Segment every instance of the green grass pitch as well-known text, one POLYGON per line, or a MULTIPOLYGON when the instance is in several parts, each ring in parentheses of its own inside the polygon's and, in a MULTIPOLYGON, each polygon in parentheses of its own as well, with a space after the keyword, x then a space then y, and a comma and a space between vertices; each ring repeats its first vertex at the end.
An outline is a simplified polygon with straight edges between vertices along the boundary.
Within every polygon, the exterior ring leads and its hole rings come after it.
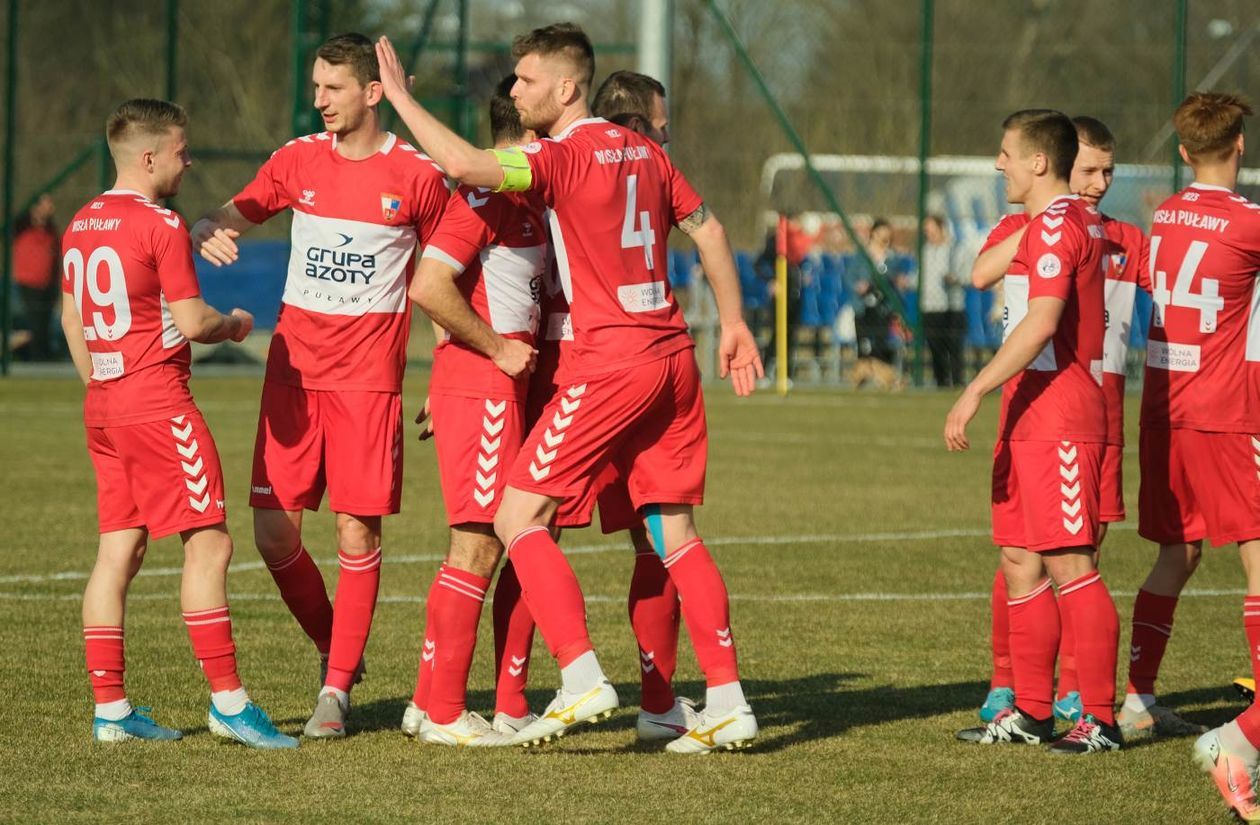
MULTIPOLYGON (((5 531, 0 570, 2 700, 0 706, 0 820, 16 822, 760 822, 1224 822, 1226 817, 1208 778, 1191 766, 1189 740, 1160 742, 1097 757, 1068 759, 1027 748, 983 748, 954 742, 954 730, 971 723, 987 685, 987 593, 996 556, 988 541, 988 468, 998 400, 991 397, 972 429, 974 450, 966 455, 946 454, 939 436, 952 396, 940 394, 803 393, 738 400, 726 386, 708 388, 711 439, 708 499, 698 519, 733 595, 733 621, 749 696, 763 728, 754 750, 681 759, 635 743, 633 728, 638 691, 636 655, 623 601, 633 560, 623 538, 573 531, 564 540, 587 595, 592 636, 625 705, 607 724, 580 730, 541 752, 465 752, 417 745, 396 730, 415 677, 422 596, 444 549, 445 531, 431 446, 408 439, 404 514, 386 520, 381 600, 368 649, 369 678, 355 690, 351 738, 333 743, 304 742, 298 752, 258 753, 217 740, 205 730, 207 691, 191 655, 176 602, 180 550, 176 539, 156 541, 132 590, 127 626, 129 696, 186 733, 182 743, 103 746, 90 742, 91 698, 82 663, 79 598, 95 552, 94 485, 82 434, 79 385, 68 379, 16 378, 0 382, 0 500, 5 531)), ((318 679, 315 653, 283 606, 251 544, 247 491, 260 379, 253 375, 194 378, 194 389, 224 459, 237 569, 229 579, 242 676, 253 696, 286 731, 297 734, 312 706, 318 679)), ((1182 605, 1160 682, 1165 700, 1198 721, 1218 725, 1242 709, 1226 685, 1248 667, 1239 611, 1243 581, 1235 550, 1211 550, 1182 605)), ((1103 551, 1103 570, 1121 613, 1123 652, 1134 593, 1153 556, 1135 532, 1137 469, 1132 447, 1125 468, 1131 522, 1111 534, 1103 551)), ((332 520, 326 510, 309 517, 305 537, 332 587, 336 578, 332 520)), ((470 686, 470 708, 491 712, 490 620, 486 616, 470 686)), ((532 703, 540 709, 559 682, 554 666, 538 641, 532 669, 532 703)), ((676 683, 682 694, 702 697, 703 682, 684 641, 676 683)), ((412 413, 423 394, 423 378, 412 376, 404 398, 412 413)))

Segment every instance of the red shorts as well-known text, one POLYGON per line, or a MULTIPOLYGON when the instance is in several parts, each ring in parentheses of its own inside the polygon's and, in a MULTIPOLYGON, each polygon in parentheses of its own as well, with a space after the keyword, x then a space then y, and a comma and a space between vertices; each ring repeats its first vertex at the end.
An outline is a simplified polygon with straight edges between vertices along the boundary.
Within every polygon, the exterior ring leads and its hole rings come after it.
POLYGON ((592 523, 594 511, 598 505, 601 533, 610 534, 643 526, 643 520, 631 500, 627 484, 614 464, 608 463, 597 479, 578 494, 564 500, 559 509, 555 520, 556 526, 571 528, 588 526, 592 523))
POLYGON ((522 405, 513 399, 474 398, 454 395, 430 394, 429 401, 443 497, 449 525, 472 523, 492 524, 507 480, 508 467, 519 451, 524 435, 524 411, 522 405))
POLYGON ((1105 444, 1065 441, 1010 441, 999 439, 995 445, 992 485, 993 540, 998 546, 1018 547, 1041 552, 1073 547, 1097 546, 1101 465, 1105 444))
POLYGON ((1112 523, 1124 521, 1126 516, 1123 488, 1123 445, 1105 444, 1103 454, 1100 481, 1100 523, 1112 523))
POLYGON ((222 523, 225 519, 225 495, 220 459, 213 439, 200 413, 196 410, 167 420, 112 427, 88 427, 86 431, 89 454, 96 472, 99 532, 104 533, 135 527, 146 527, 153 537, 158 538, 195 528, 222 523))
POLYGON ((311 390, 271 381, 264 382, 254 456, 250 504, 256 508, 288 510, 318 509, 326 487, 331 511, 366 516, 398 513, 400 505, 402 474, 402 414, 400 393, 372 391, 333 391, 311 390))
POLYGON ((1260 439, 1248 434, 1207 432, 1188 429, 1155 429, 1142 427, 1140 439, 1139 535, 1161 544, 1191 543, 1208 538, 1214 546, 1260 538, 1260 439))
POLYGON ((652 504, 702 504, 707 456, 707 431, 699 371, 690 348, 645 364, 592 378, 582 384, 562 386, 545 407, 540 418, 527 437, 507 480, 513 487, 561 499, 582 495, 610 463, 625 480, 634 508, 652 504))

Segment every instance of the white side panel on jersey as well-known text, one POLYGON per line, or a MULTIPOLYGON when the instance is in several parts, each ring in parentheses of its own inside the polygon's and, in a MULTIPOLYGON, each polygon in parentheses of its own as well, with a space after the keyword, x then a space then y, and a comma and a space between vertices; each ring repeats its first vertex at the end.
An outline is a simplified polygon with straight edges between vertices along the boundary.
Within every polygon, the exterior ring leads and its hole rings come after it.
POLYGON ((162 327, 162 345, 164 349, 171 349, 179 347, 187 342, 185 336, 180 332, 175 324, 169 305, 164 293, 160 293, 160 300, 162 327))
POLYGON ((481 250, 482 277, 492 329, 502 334, 517 332, 535 332, 538 327, 540 311, 535 295, 536 288, 541 284, 547 249, 545 245, 515 248, 496 244, 481 250))
POLYGON ((359 316, 371 313, 398 314, 407 310, 406 267, 418 241, 412 226, 393 226, 316 216, 294 210, 292 230, 292 246, 283 302, 319 314, 359 316))
POLYGON ((561 287, 566 300, 571 304, 573 299, 571 271, 567 255, 567 249, 558 217, 553 209, 546 209, 545 214, 549 224, 552 243, 556 265, 561 287))
POLYGON ((1102 370, 1106 373, 1124 375, 1137 287, 1136 283, 1109 279, 1105 279, 1105 301, 1106 323, 1104 337, 1102 370))
MULTIPOLYGON (((1005 305, 1003 315, 1003 343, 1008 338, 1011 332, 1027 315, 1029 298, 1029 279, 1027 275, 1007 274, 1004 280, 1005 305)), ((1027 368, 1038 371, 1055 371, 1057 367, 1053 342, 1051 340, 1027 368)))
POLYGON ((1253 284, 1253 290, 1249 307, 1247 326, 1245 357, 1247 361, 1260 361, 1260 272, 1257 272, 1257 279, 1253 284))

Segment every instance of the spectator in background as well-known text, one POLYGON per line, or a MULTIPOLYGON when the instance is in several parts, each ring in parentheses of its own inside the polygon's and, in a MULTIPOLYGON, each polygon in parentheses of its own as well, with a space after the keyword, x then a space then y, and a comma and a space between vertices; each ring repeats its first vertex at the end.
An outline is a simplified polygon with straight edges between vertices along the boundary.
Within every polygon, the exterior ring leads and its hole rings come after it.
POLYGON ((23 308, 32 335, 27 350, 31 361, 50 361, 53 352, 50 335, 51 322, 59 294, 60 245, 58 232, 54 223, 55 205, 51 195, 44 193, 25 211, 15 221, 13 256, 14 279, 18 286, 23 308))
MULTIPOLYGON (((893 366, 898 359, 898 342, 894 340, 894 326, 898 321, 897 315, 882 293, 875 274, 862 256, 858 255, 853 258, 857 346, 857 361, 849 378, 858 388, 872 380, 884 389, 900 389, 899 371, 893 366)), ((905 262, 892 249, 892 228, 888 221, 878 217, 871 226, 867 251, 871 263, 887 283, 900 290, 906 275, 905 262)))
MULTIPOLYGON (((799 325, 801 294, 803 286, 801 264, 810 253, 816 239, 804 230, 798 221, 798 215, 793 214, 788 217, 786 247, 788 291, 787 298, 787 348, 788 376, 792 376, 792 367, 794 363, 794 351, 799 325)), ((767 235, 765 247, 756 264, 759 276, 772 284, 771 291, 777 302, 775 266, 777 255, 777 226, 772 226, 767 235)), ((776 358, 778 329, 776 317, 772 312, 770 323, 771 334, 761 356, 767 372, 777 368, 776 358)))
POLYGON ((961 387, 963 383, 963 281, 959 274, 954 253, 954 246, 947 234, 943 218, 937 215, 928 215, 924 221, 924 244, 921 263, 921 289, 919 300, 925 339, 931 355, 933 374, 937 387, 961 387))

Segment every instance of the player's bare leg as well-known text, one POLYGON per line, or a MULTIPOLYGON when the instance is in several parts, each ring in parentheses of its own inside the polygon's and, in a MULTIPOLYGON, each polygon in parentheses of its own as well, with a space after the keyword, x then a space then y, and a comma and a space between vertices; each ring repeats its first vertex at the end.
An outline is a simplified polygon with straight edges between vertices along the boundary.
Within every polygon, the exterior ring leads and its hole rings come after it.
POLYGON ((181 738, 179 731, 162 727, 133 709, 126 695, 124 684, 125 663, 124 642, 124 622, 127 591, 132 580, 141 567, 147 547, 148 533, 144 528, 129 528, 100 534, 97 558, 84 592, 82 614, 86 664, 96 704, 93 725, 93 737, 98 741, 125 741, 131 739, 173 740, 181 738))
POLYGON ((180 533, 185 553, 180 596, 181 608, 195 657, 210 686, 211 698, 208 725, 212 733, 252 746, 271 749, 297 747, 297 740, 280 733, 261 709, 251 701, 238 675, 226 586, 226 575, 233 552, 232 541, 223 523, 189 530, 180 533))
POLYGON ((1164 653, 1172 632, 1174 613, 1181 592, 1198 567, 1201 557, 1201 542, 1161 545, 1154 565, 1137 594, 1132 620, 1132 632, 1127 692, 1117 720, 1127 741, 1157 736, 1185 736, 1202 734, 1207 728, 1182 719, 1171 709, 1158 704, 1155 694, 1155 684, 1164 653))
POLYGON ((758 733, 757 723, 740 684, 735 642, 729 616, 729 597, 720 573, 698 534, 691 505, 663 504, 642 507, 649 539, 677 588, 682 602, 682 614, 707 684, 705 708, 700 718, 685 734, 668 745, 667 750, 678 753, 706 753, 718 748, 746 747, 758 733))
POLYGON ((314 643, 321 658, 320 685, 324 683, 332 634, 332 608, 320 570, 302 544, 301 530, 303 518, 303 510, 287 511, 255 507, 253 511, 255 544, 278 587, 283 600, 303 630, 314 643))
POLYGON ((372 623, 379 587, 381 556, 381 515, 359 516, 337 512, 336 517, 340 569, 333 609, 331 636, 326 675, 317 699, 315 711, 304 727, 304 735, 313 738, 330 739, 345 737, 345 720, 350 708, 349 691, 361 676, 363 654, 372 623))
POLYGON ((550 527, 560 503, 558 499, 509 486, 505 488, 495 519, 495 531, 507 550, 521 584, 523 596, 551 653, 561 668, 562 687, 541 717, 520 732, 515 741, 527 745, 538 744, 561 735, 578 722, 606 718, 619 705, 616 693, 600 666, 587 630, 584 600, 581 589, 570 565, 551 535, 550 527))
POLYGON ((635 565, 628 598, 628 611, 638 648, 641 685, 641 706, 636 725, 637 736, 644 741, 673 739, 684 734, 699 722, 700 716, 692 699, 676 697, 671 686, 676 665, 680 616, 678 591, 651 542, 646 527, 638 526, 628 530, 635 553, 635 565))
MULTIPOLYGON (((427 697, 418 729, 418 738, 426 743, 456 746, 485 746, 510 744, 514 736, 497 733, 483 717, 466 710, 466 687, 476 642, 477 629, 488 586, 504 550, 489 524, 467 523, 452 527, 450 548, 445 562, 429 593, 424 651, 431 659, 427 697)), ((420 676, 425 676, 423 657, 420 676)), ((411 707, 420 708, 414 697, 411 707)))

